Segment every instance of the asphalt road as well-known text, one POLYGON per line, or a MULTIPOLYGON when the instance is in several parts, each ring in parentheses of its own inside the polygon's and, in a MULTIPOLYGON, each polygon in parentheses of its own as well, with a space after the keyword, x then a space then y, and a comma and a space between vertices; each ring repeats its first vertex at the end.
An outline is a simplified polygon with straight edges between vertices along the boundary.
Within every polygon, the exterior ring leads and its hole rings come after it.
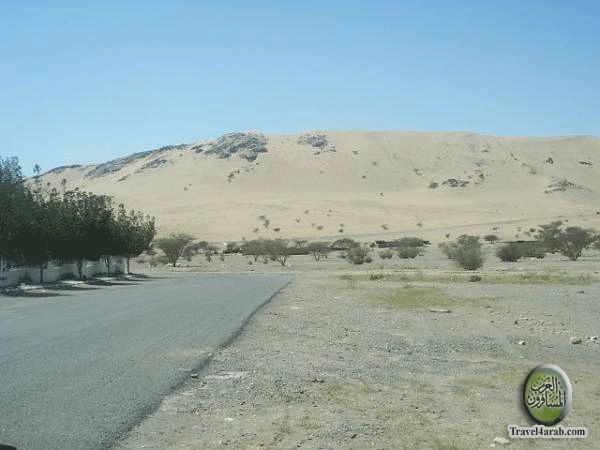
POLYGON ((174 274, 165 278, 161 277, 115 286, 52 292, 50 296, 27 298, 0 297, 0 444, 16 446, 19 450, 56 449, 95 449, 108 448, 132 427, 158 406, 161 400, 207 360, 209 354, 232 338, 251 314, 289 281, 289 277, 271 275, 174 274))

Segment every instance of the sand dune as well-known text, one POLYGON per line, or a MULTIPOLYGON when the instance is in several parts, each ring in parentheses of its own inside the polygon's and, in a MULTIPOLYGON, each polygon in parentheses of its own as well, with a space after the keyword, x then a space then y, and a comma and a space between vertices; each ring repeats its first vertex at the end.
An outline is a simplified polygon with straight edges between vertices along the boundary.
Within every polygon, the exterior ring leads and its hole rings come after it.
POLYGON ((199 238, 215 241, 239 240, 260 237, 336 238, 342 236, 373 238, 416 234, 436 240, 463 232, 486 233, 495 229, 504 239, 522 238, 529 227, 556 218, 568 219, 569 223, 600 228, 600 139, 586 136, 541 138, 525 137, 501 137, 463 133, 367 132, 322 131, 287 135, 252 133, 234 133, 215 140, 162 148, 93 166, 73 166, 55 169, 43 175, 43 181, 58 186, 64 178, 68 186, 110 195, 130 208, 140 209, 156 216, 160 234, 176 231, 191 232, 199 238))

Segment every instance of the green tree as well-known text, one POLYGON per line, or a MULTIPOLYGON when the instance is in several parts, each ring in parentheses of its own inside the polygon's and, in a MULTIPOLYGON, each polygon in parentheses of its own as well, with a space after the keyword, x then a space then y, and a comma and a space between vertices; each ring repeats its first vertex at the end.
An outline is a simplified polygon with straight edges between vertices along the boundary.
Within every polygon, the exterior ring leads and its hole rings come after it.
POLYGON ((155 240, 155 246, 163 251, 169 263, 176 267, 177 261, 186 253, 186 249, 192 245, 195 238, 191 235, 186 233, 176 233, 166 237, 155 240))
POLYGON ((155 219, 145 215, 141 212, 132 210, 127 213, 123 204, 119 204, 116 220, 116 224, 121 237, 120 241, 122 246, 120 255, 126 258, 127 264, 127 273, 130 274, 130 262, 131 258, 135 258, 148 249, 156 234, 155 223, 155 219))

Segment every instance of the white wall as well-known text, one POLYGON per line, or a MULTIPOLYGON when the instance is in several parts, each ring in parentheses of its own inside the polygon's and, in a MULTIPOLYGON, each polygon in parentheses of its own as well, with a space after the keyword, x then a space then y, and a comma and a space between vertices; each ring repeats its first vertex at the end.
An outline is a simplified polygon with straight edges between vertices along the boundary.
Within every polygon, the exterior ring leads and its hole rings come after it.
MULTIPOLYGON (((4 271, 0 271, 0 287, 7 287, 16 286, 28 276, 33 284, 38 284, 40 281, 40 274, 39 267, 27 267, 25 268, 12 269, 4 271)), ((66 276, 78 276, 77 268, 76 264, 55 265, 54 263, 50 262, 43 272, 44 282, 54 282, 66 276)), ((106 267, 104 263, 100 261, 85 261, 82 274, 86 277, 91 277, 96 274, 101 273, 106 273, 106 267)), ((126 259, 118 256, 112 258, 110 270, 112 274, 116 271, 126 272, 126 259)))

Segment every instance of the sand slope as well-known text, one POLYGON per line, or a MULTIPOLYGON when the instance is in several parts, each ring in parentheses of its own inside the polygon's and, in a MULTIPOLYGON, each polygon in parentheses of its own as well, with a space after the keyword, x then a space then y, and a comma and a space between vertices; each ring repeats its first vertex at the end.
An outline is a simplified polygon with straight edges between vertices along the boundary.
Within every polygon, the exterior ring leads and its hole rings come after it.
POLYGON ((586 136, 542 138, 493 136, 464 133, 356 132, 323 131, 288 135, 241 133, 188 145, 172 146, 95 166, 58 168, 45 174, 42 181, 58 186, 64 178, 68 186, 110 195, 130 208, 140 209, 156 216, 160 233, 175 231, 191 232, 199 238, 217 241, 272 237, 335 238, 341 236, 355 236, 367 239, 415 234, 435 239, 444 239, 447 232, 454 236, 463 232, 484 233, 494 229, 506 239, 521 237, 528 227, 556 218, 568 219, 571 224, 600 227, 600 139, 586 136))

